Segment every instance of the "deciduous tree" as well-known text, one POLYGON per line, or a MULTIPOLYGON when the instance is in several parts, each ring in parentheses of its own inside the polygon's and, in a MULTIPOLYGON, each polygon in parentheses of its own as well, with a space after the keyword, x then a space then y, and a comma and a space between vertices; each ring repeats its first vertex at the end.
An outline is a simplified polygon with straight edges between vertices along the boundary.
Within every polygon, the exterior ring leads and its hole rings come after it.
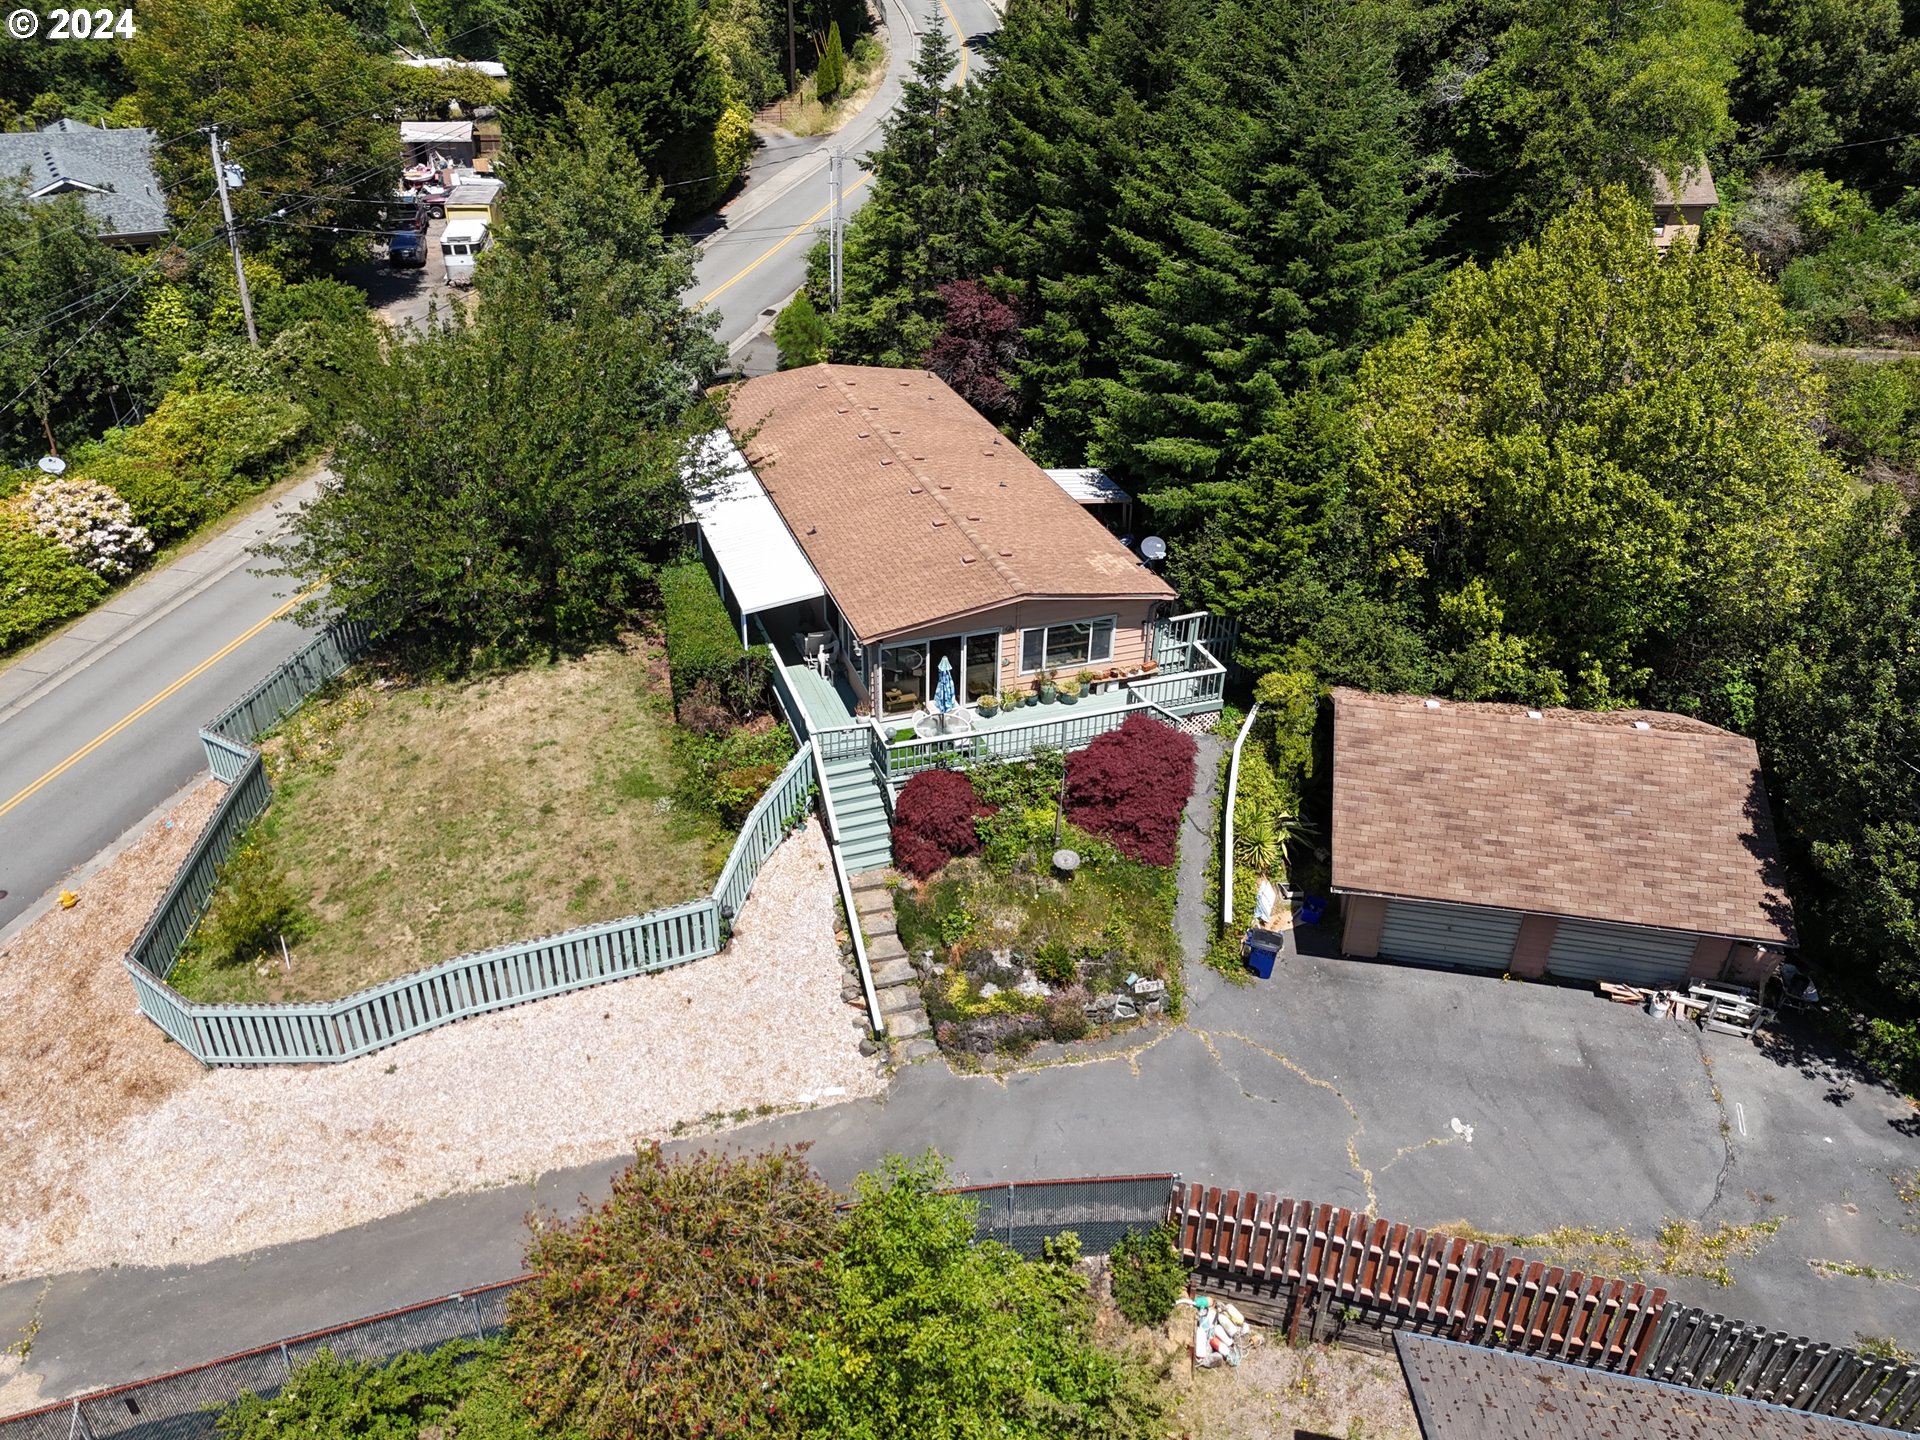
POLYGON ((523 0, 504 13, 499 50, 511 78, 511 99, 506 114, 511 138, 530 145, 565 132, 572 102, 604 105, 629 149, 649 175, 671 187, 669 198, 686 209, 686 195, 715 172, 714 138, 726 103, 721 72, 705 46, 695 0, 523 0))
POLYGON ((399 158, 393 62, 365 52, 349 22, 327 7, 302 0, 144 0, 135 38, 123 43, 142 118, 165 141, 156 157, 172 211, 189 240, 213 235, 219 219, 208 144, 193 129, 218 122, 228 158, 245 171, 245 185, 232 193, 236 220, 249 229, 248 243, 291 265, 323 265, 361 246, 372 202, 392 191, 399 158))
POLYGON ((1751 656, 1803 590, 1808 550, 1831 511, 1839 481, 1817 447, 1818 384, 1773 293, 1729 242, 1656 255, 1645 210, 1632 193, 1615 188, 1587 200, 1504 260, 1455 272, 1423 322, 1369 356, 1359 375, 1359 493, 1373 520, 1387 572, 1397 576, 1460 658, 1457 693, 1600 705, 1686 696, 1721 659, 1751 656))

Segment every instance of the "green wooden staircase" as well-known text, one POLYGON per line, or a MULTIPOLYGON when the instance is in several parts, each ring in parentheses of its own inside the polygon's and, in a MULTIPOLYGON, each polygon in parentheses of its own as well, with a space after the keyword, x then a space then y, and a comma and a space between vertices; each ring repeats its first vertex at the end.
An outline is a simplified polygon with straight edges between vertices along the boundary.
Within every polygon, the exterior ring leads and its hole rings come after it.
POLYGON ((863 754, 827 759, 824 765, 824 784, 830 798, 840 846, 849 875, 882 869, 891 864, 890 816, 884 791, 869 756, 863 754))

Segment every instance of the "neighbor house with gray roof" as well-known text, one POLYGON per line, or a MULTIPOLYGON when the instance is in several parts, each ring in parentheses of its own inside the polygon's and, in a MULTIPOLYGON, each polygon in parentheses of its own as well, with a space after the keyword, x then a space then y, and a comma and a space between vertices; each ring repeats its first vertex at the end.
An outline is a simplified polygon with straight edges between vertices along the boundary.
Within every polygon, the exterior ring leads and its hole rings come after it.
POLYGON ((136 247, 158 243, 168 229, 165 197, 153 167, 153 132, 142 127, 102 128, 63 118, 37 131, 0 133, 0 175, 15 180, 24 173, 28 200, 48 200, 65 195, 78 196, 84 209, 98 225, 101 238, 113 244, 136 247))

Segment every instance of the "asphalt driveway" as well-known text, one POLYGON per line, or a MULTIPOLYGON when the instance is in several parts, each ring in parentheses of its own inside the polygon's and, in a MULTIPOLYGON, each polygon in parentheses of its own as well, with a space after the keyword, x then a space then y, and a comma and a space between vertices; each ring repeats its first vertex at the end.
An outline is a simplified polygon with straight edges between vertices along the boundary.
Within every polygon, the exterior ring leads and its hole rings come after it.
MULTIPOLYGON (((939 1147, 965 1182, 1169 1169, 1193 1180, 1336 1202, 1419 1224, 1461 1220, 1501 1233, 1536 1233, 1567 1225, 1650 1236, 1669 1217, 1713 1226, 1779 1217, 1781 1229, 1750 1258, 1735 1261, 1730 1289, 1683 1277, 1666 1282, 1679 1298, 1825 1340, 1886 1335, 1920 1348, 1920 1240, 1891 1176, 1920 1166, 1920 1120, 1900 1098, 1790 1049, 1772 1055, 1739 1038, 1711 1035, 1573 990, 1379 964, 1300 957, 1264 983, 1236 988, 1206 970, 1191 974, 1190 1022, 1141 1032, 1109 1055, 996 1077, 954 1075, 938 1060, 909 1068, 883 1097, 765 1121, 703 1143, 747 1147, 806 1140, 822 1173, 840 1185, 888 1151, 939 1147)), ((529 1205, 564 1206, 603 1193, 612 1163, 545 1175, 538 1185, 446 1199, 340 1234, 188 1269, 117 1271, 58 1277, 46 1291, 32 1362, 50 1396, 135 1377, 516 1273, 529 1205)), ((0 1332, 13 1333, 31 1316, 41 1281, 0 1287, 0 1332)))

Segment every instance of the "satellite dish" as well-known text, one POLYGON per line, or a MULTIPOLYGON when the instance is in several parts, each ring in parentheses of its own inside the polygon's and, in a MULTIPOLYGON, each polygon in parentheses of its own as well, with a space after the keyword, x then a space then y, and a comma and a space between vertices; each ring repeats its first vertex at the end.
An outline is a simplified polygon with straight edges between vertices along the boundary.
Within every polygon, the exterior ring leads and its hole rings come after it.
POLYGON ((55 455, 48 455, 38 460, 38 468, 44 473, 57 476, 63 474, 67 468, 67 461, 55 455))
POLYGON ((1148 561, 1158 563, 1167 557, 1167 545, 1162 537, 1154 535, 1144 538, 1140 543, 1140 552, 1148 561))

